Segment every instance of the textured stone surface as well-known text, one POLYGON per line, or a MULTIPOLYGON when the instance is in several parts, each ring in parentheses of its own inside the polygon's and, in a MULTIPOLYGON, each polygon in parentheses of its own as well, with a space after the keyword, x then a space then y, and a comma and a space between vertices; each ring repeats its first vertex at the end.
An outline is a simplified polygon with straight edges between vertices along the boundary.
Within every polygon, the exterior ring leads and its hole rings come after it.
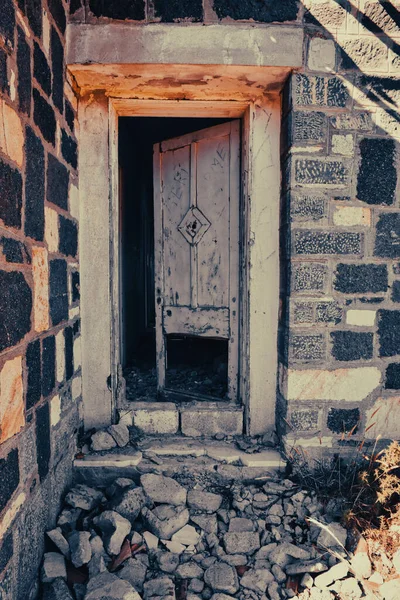
POLYGON ((324 196, 312 195, 309 194, 305 195, 296 194, 291 197, 290 202, 290 215, 292 220, 317 220, 321 219, 325 216, 326 206, 326 199, 324 196))
POLYGON ((322 301, 316 303, 316 322, 321 323, 332 323, 336 324, 340 323, 342 319, 343 309, 339 303, 332 301, 322 301))
POLYGON ((244 2, 237 0, 213 0, 213 6, 219 18, 229 17, 236 20, 254 19, 255 21, 268 22, 275 22, 292 21, 296 19, 298 10, 298 3, 294 0, 288 0, 278 4, 271 0, 266 0, 262 4, 254 0, 248 0, 244 2))
POLYGON ((327 421, 327 427, 334 433, 341 434, 350 432, 354 435, 357 431, 357 426, 360 421, 360 411, 358 408, 350 409, 345 409, 331 408, 329 411, 327 421))
POLYGON ((336 268, 335 278, 333 283, 335 290, 345 293, 365 293, 369 292, 374 293, 387 291, 388 285, 388 277, 387 266, 382 264, 378 265, 374 264, 357 264, 339 263, 336 268))
POLYGON ((49 552, 44 555, 44 562, 43 562, 41 578, 44 583, 52 582, 55 578, 61 578, 66 579, 66 569, 65 560, 63 556, 59 553, 49 552))
POLYGON ((340 160, 304 159, 295 159, 295 180, 298 184, 305 185, 322 185, 339 187, 347 184, 349 177, 349 168, 347 164, 340 160))
POLYGON ((207 512, 215 512, 219 509, 223 499, 221 495, 208 492, 194 489, 188 492, 187 499, 187 503, 190 508, 207 512))
POLYGON ((370 139, 366 138, 360 141, 360 148, 361 160, 357 182, 357 198, 369 204, 375 204, 392 205, 395 198, 395 192, 397 180, 397 174, 395 162, 395 141, 388 139, 370 139))
POLYGON ((386 370, 385 389, 400 389, 400 363, 392 363, 387 366, 386 370))
POLYGON ((121 549, 121 547, 125 539, 129 534, 131 530, 131 525, 129 521, 114 511, 106 510, 93 520, 94 524, 101 530, 103 537, 104 545, 107 551, 111 555, 118 555, 121 549))
POLYGON ((181 428, 183 434, 192 437, 198 437, 203 435, 208 436, 212 436, 221 433, 225 435, 240 435, 243 430, 243 415, 241 410, 197 410, 189 409, 181 414, 181 428))
POLYGON ((0 403, 0 443, 2 443, 14 435, 18 433, 25 424, 24 405, 22 370, 22 357, 19 356, 5 362, 0 372, 0 388, 1 392, 0 403))
MULTIPOLYGON (((235 569, 231 566, 225 563, 219 563, 211 566, 207 569, 204 575, 205 582, 210 588, 216 592, 224 592, 232 594, 236 593, 239 588, 238 578, 235 569)), ((236 535, 235 533, 230 535, 236 535)))
POLYGON ((343 255, 360 254, 362 250, 362 243, 363 239, 362 234, 353 232, 332 232, 317 230, 296 230, 294 233, 294 250, 295 254, 302 255, 308 254, 313 255, 319 254, 324 255, 343 255))
POLYGON ((143 20, 145 16, 144 7, 144 0, 112 0, 105 3, 103 0, 89 0, 89 8, 93 15, 97 17, 107 17, 117 19, 143 20))
POLYGON ((319 360, 324 358, 325 354, 325 339, 322 334, 312 335, 293 335, 290 344, 290 355, 293 360, 319 360))
POLYGON ((381 373, 379 369, 375 367, 361 367, 359 368, 340 369, 330 370, 317 369, 297 370, 289 370, 287 376, 287 385, 286 396, 288 400, 313 400, 317 399, 322 400, 338 401, 345 400, 357 402, 363 400, 373 391, 378 387, 381 379, 381 373))
POLYGON ((323 291, 326 285, 327 271, 327 266, 323 264, 309 262, 311 263, 294 263, 292 269, 292 287, 294 292, 323 291))
POLYGON ((289 415, 288 420, 290 424, 295 430, 310 431, 314 430, 318 428, 319 420, 319 411, 312 409, 307 409, 303 410, 292 410, 289 415))
POLYGON ((325 141, 327 136, 327 130, 328 118, 324 113, 317 111, 295 111, 292 116, 293 128, 293 142, 309 142, 316 143, 325 141))
POLYGON ((396 258, 400 257, 400 246, 399 242, 400 234, 400 213, 383 213, 379 216, 376 228, 376 237, 374 253, 376 256, 392 258, 396 258))
POLYGON ((20 480, 20 476, 18 460, 18 449, 13 449, 4 458, 0 459, 0 473, 2 484, 0 491, 0 510, 3 510, 7 503, 18 486, 20 480))
POLYGON ((382 357, 388 357, 400 354, 400 311, 380 310, 378 312, 378 331, 380 348, 378 353, 382 357))
POLYGON ((171 504, 175 506, 183 505, 186 503, 187 493, 185 489, 178 483, 174 479, 160 475, 150 474, 146 474, 141 476, 141 484, 146 494, 153 502, 167 504, 171 504))
POLYGON ((26 170, 25 193, 25 234, 33 238, 38 241, 42 241, 44 236, 44 196, 45 174, 45 162, 43 145, 39 138, 34 134, 31 128, 26 127, 26 170))
POLYGON ((333 343, 332 348, 332 356, 339 361, 348 361, 364 359, 371 359, 373 355, 373 333, 356 332, 348 331, 335 331, 330 334, 333 343))
POLYGON ((316 37, 310 40, 308 52, 308 68, 315 71, 333 71, 335 67, 336 57, 336 49, 333 40, 327 40, 316 37))

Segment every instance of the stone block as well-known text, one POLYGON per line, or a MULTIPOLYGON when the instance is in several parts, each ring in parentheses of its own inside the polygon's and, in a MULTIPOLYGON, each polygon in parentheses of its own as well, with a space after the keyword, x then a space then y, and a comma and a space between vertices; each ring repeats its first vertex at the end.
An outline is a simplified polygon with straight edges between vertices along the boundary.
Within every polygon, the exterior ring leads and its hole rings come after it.
POLYGON ((51 63, 53 78, 52 98, 55 106, 58 108, 61 114, 63 113, 64 97, 64 48, 59 36, 54 27, 52 27, 51 30, 50 41, 51 63))
POLYGON ((294 250, 295 254, 302 255, 307 254, 314 255, 318 254, 333 255, 342 255, 361 254, 363 247, 363 234, 354 232, 335 232, 319 230, 296 230, 293 232, 294 242, 294 250))
POLYGON ((2 292, 0 296, 0 313, 2 316, 2 321, 0 325, 0 351, 17 344, 31 329, 32 293, 23 273, 16 271, 8 272, 4 271, 0 271, 0 288, 2 292), (13 310, 9 309, 13 306, 13 310))
POLYGON ((291 359, 296 360, 308 361, 317 360, 322 360, 325 356, 325 338, 323 334, 307 335, 309 334, 304 334, 300 335, 292 335, 290 340, 289 355, 291 359))
POLYGON ((364 327, 370 327, 374 326, 376 317, 376 311, 372 310, 355 310, 352 309, 347 311, 346 316, 346 323, 349 325, 364 327))
POLYGON ((155 16, 160 18, 162 22, 173 22, 179 20, 201 21, 203 16, 203 9, 201 0, 174 0, 172 3, 167 0, 154 0, 155 16))
POLYGON ((58 252, 59 239, 58 228, 58 213, 50 207, 46 206, 45 209, 45 239, 49 252, 54 253, 58 252))
POLYGON ((64 34, 66 29, 66 16, 64 8, 63 3, 58 0, 48 0, 48 6, 51 14, 54 20, 60 31, 64 34))
POLYGON ((342 206, 336 205, 334 208, 333 217, 333 221, 334 225, 346 227, 351 226, 361 226, 370 227, 371 223, 371 210, 367 208, 360 207, 346 206, 342 206))
POLYGON ((51 440, 50 429, 50 412, 48 402, 36 409, 36 445, 38 468, 40 479, 42 482, 48 473, 49 469, 51 453, 50 438, 51 440))
POLYGON ((55 336, 48 336, 42 340, 42 393, 44 397, 49 396, 53 391, 55 384, 56 353, 55 336))
POLYGON ((354 140, 352 134, 332 134, 331 145, 333 154, 339 154, 347 156, 353 156, 354 152, 354 140))
POLYGON ((245 2, 238 2, 234 0, 213 0, 213 6, 215 11, 220 19, 227 17, 236 20, 251 20, 268 23, 275 22, 295 21, 297 17, 298 7, 296 0, 287 0, 284 2, 277 3, 272 0, 267 0, 261 3, 253 0, 249 0, 245 2))
POLYGON ((292 268, 292 280, 291 287, 294 292, 304 292, 317 291, 322 292, 325 288, 328 274, 327 271, 327 267, 325 264, 309 262, 310 263, 293 263, 292 268))
POLYGON ((0 260, 6 260, 4 261, 10 263, 31 264, 31 257, 27 245, 13 238, 4 237, 0 237, 0 260))
POLYGON ((20 117, 12 107, 7 104, 4 100, 0 99, 0 150, 20 167, 23 165, 24 153, 24 133, 20 117))
POLYGON ((292 86, 293 100, 294 105, 301 106, 314 106, 334 108, 344 108, 350 100, 350 95, 344 83, 337 77, 327 77, 297 73, 294 77, 292 86))
POLYGON ((33 89, 34 111, 34 122, 39 128, 45 140, 55 146, 56 121, 54 111, 50 104, 40 95, 39 90, 33 89))
POLYGON ((396 440, 400 438, 400 396, 393 396, 388 398, 378 398, 372 406, 366 413, 366 426, 365 437, 368 439, 375 439, 379 436, 384 439, 392 439, 396 440))
POLYGON ((129 415, 122 420, 127 424, 133 424, 145 433, 150 435, 165 434, 173 434, 177 433, 179 426, 179 414, 175 404, 171 403, 134 403, 135 408, 129 411, 129 415), (130 422, 126 421, 127 417, 130 422))
POLYGON ((7 55, 4 49, 0 49, 0 91, 4 94, 9 94, 8 74, 7 71, 7 55))
POLYGON ((289 369, 283 376, 283 383, 280 384, 281 389, 287 400, 296 400, 347 401, 358 402, 363 400, 370 394, 380 385, 381 377, 381 371, 376 367, 361 367, 357 368, 343 368, 332 370, 315 369, 299 370, 289 369))
POLYGON ((392 285, 391 294, 391 298, 393 302, 399 303, 400 301, 400 281, 393 281, 392 285))
POLYGON ((50 402, 50 423, 52 427, 56 426, 60 421, 61 417, 61 399, 59 395, 55 395, 50 402))
POLYGON ((21 224, 22 196, 22 178, 20 172, 1 160, 0 161, 0 217, 6 226, 20 228, 21 224))
MULTIPOLYGON (((17 82, 18 92, 19 110, 23 113, 30 115, 31 102, 32 84, 31 61, 31 51, 26 39, 24 32, 19 26, 17 32, 18 39, 17 54, 18 84, 17 82)), ((41 11, 36 11, 37 13, 41 13, 41 11)))
POLYGON ((328 413, 327 422, 327 427, 334 433, 339 434, 352 432, 352 434, 357 433, 358 426, 360 422, 360 410, 357 408, 351 409, 331 408, 328 413))
POLYGON ((72 381, 72 397, 73 401, 75 401, 81 396, 82 392, 82 381, 81 376, 76 376, 72 381))
POLYGON ((396 153, 395 141, 391 139, 365 138, 360 141, 359 148, 361 158, 357 181, 357 198, 369 204, 376 205, 392 205, 395 200, 395 194, 397 182, 396 153))
MULTIPOLYGON (((111 0, 105 3, 101 0, 89 0, 89 7, 92 14, 96 17, 108 17, 113 19, 141 21, 145 19, 145 15, 144 0, 111 0)), ((180 3, 173 2, 173 6, 180 3)))
POLYGON ((40 332, 48 330, 50 325, 49 318, 49 282, 48 259, 47 249, 39 246, 32 246, 32 263, 33 285, 33 303, 34 325, 35 331, 40 332))
POLYGON ((45 55, 38 44, 34 41, 33 64, 33 73, 35 78, 38 83, 48 97, 51 93, 51 72, 45 55))
POLYGON ((400 389, 400 363, 392 363, 387 366, 386 370, 385 385, 385 389, 393 389, 397 390, 400 389))
POLYGON ((319 427, 319 417, 320 411, 317 409, 310 409, 295 410, 291 410, 288 416, 288 421, 294 430, 304 431, 308 431, 317 430, 319 427))
POLYGON ((19 452, 20 456, 19 461, 21 476, 22 481, 27 481, 37 469, 36 452, 36 447, 35 428, 33 423, 26 427, 20 441, 19 448, 19 452))
POLYGON ((354 36, 350 38, 341 40, 341 45, 342 58, 341 65, 343 69, 355 69, 364 72, 384 72, 388 70, 388 50, 384 42, 375 36, 363 37, 365 36, 354 36))
POLYGON ((400 245, 398 241, 400 238, 400 213, 383 213, 379 215, 376 227, 376 236, 374 252, 375 256, 391 258, 396 258, 400 257, 400 245))
POLYGON ((0 540, 0 572, 2 573, 11 559, 14 551, 13 536, 12 532, 9 532, 4 539, 0 540))
POLYGON ((313 302, 294 302, 293 305, 293 311, 292 309, 294 323, 298 324, 305 323, 313 323, 315 319, 314 311, 315 305, 313 302))
POLYGON ((388 285, 388 277, 387 266, 383 264, 357 264, 339 263, 336 268, 335 276, 333 284, 335 290, 348 294, 361 293, 375 293, 387 291, 388 285))
POLYGON ((320 26, 327 27, 330 32, 332 29, 337 30, 344 26, 346 22, 346 11, 344 6, 334 0, 327 0, 320 2, 313 2, 305 15, 305 22, 320 26))
MULTIPOLYGON (((13 449, 7 454, 5 458, 0 459, 0 473, 2 485, 0 487, 0 512, 4 509, 19 484, 20 477, 18 451, 17 449, 13 449)), ((3 537, 1 534, 0 539, 3 537)), ((0 533, 4 533, 4 529, 3 531, 0 533)))
POLYGON ((74 369, 75 371, 82 367, 82 362, 81 341, 81 337, 80 336, 76 338, 75 337, 73 344, 73 361, 74 369))
POLYGON ((181 427, 183 435, 191 437, 209 436, 213 436, 219 433, 227 435, 241 435, 243 431, 243 414, 242 410, 233 409, 229 410, 217 409, 188 409, 183 410, 181 414, 181 427))
POLYGON ((304 185, 326 186, 333 187, 340 187, 345 186, 349 183, 350 175, 350 171, 349 164, 337 159, 316 159, 301 158, 294 160, 294 179, 297 184, 304 185))
POLYGON ((296 221, 319 220, 326 216, 326 200, 325 196, 306 194, 301 195, 297 194, 290 197, 290 214, 291 220, 296 221))
POLYGON ((373 333, 356 332, 348 331, 337 331, 331 332, 332 346, 332 355, 337 361, 342 361, 367 360, 373 358, 373 333))
POLYGON ((30 127, 26 127, 26 170, 25 193, 25 234, 30 237, 38 241, 43 241, 44 235, 44 190, 45 170, 44 163, 45 159, 43 146, 40 140, 34 133, 30 127))
POLYGON ((391 357, 400 354, 400 311, 393 311, 380 309, 382 310, 378 310, 378 331, 380 348, 379 346, 379 357, 391 357))
POLYGON ((49 279, 50 287, 50 314, 53 326, 58 324, 64 320, 68 320, 68 292, 67 269, 67 265, 65 261, 61 259, 50 260, 50 275, 49 279))
POLYGON ((341 322, 343 313, 343 308, 337 302, 333 301, 321 301, 316 304, 316 322, 321 323, 330 323, 337 324, 341 322))
POLYGON ((327 115, 322 112, 316 111, 296 111, 292 113, 292 143, 301 142, 324 143, 327 139, 327 133, 328 119, 327 115))
POLYGON ((23 384, 22 375, 22 357, 19 356, 5 362, 0 372, 0 443, 2 443, 16 434, 25 426, 24 406, 23 384))
POLYGON ((70 209, 70 213, 72 217, 79 220, 79 190, 77 186, 72 184, 71 183, 69 193, 70 209))
POLYGON ((330 123, 333 128, 337 130, 370 131, 373 127, 373 122, 370 113, 357 111, 350 113, 346 113, 335 115, 330 118, 330 123))
POLYGON ((76 223, 70 219, 66 218, 59 214, 59 252, 67 256, 76 257, 78 249, 78 229, 76 223))
POLYGON ((80 300, 80 275, 79 271, 72 271, 71 274, 71 301, 72 303, 76 302, 80 300))
POLYGON ((27 346, 25 362, 26 366, 27 376, 26 405, 27 410, 29 410, 35 406, 41 399, 41 355, 40 340, 35 340, 27 346))
POLYGON ((63 130, 62 129, 61 136, 61 150, 63 158, 75 169, 77 169, 77 154, 78 150, 76 141, 63 130))
POLYGON ((69 175, 68 169, 55 157, 51 154, 48 154, 47 179, 47 184, 46 197, 48 201, 65 210, 68 210, 68 197, 69 175))
POLYGON ((310 40, 308 52, 308 69, 315 71, 329 72, 335 70, 336 56, 336 50, 334 41, 315 37, 310 40))

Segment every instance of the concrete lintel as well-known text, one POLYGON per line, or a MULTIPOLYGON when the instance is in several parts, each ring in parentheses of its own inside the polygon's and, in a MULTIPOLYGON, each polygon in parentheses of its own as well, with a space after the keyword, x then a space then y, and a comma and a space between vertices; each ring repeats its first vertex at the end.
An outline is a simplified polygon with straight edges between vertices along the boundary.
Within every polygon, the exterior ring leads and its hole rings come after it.
POLYGON ((215 24, 211 25, 153 24, 141 26, 134 24, 113 23, 111 24, 69 24, 67 31, 67 64, 163 64, 167 63, 200 65, 205 64, 291 67, 296 68, 302 66, 303 30, 297 26, 278 25, 262 26, 251 24, 215 24))

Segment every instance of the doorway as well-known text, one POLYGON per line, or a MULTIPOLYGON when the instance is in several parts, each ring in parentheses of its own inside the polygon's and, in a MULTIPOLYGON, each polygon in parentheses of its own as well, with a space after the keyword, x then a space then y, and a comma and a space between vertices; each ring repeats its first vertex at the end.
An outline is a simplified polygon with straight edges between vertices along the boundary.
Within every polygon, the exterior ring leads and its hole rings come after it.
POLYGON ((119 186, 120 208, 119 214, 120 298, 120 355, 126 386, 124 402, 166 400, 177 402, 200 401, 238 401, 239 349, 239 234, 240 144, 240 121, 223 118, 120 117, 118 122, 119 140, 119 186), (161 232, 161 237, 155 239, 154 230, 161 232), (154 155, 160 160, 155 166, 154 155))

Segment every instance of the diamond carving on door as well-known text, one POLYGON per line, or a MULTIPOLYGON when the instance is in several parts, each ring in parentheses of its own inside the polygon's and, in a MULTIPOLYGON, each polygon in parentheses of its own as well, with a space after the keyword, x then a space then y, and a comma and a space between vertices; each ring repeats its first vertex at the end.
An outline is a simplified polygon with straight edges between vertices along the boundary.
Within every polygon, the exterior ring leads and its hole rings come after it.
POLYGON ((154 145, 155 258, 156 284, 156 334, 158 390, 165 391, 167 355, 166 335, 174 334, 224 339, 228 341, 228 399, 237 402, 239 361, 239 225, 240 163, 240 120, 226 123, 154 145))

